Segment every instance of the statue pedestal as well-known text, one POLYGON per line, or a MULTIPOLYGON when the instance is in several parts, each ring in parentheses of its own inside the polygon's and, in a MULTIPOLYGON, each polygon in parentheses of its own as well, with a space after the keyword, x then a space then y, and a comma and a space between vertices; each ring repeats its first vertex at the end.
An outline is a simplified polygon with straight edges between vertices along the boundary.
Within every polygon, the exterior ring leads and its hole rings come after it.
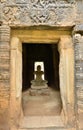
POLYGON ((34 89, 40 89, 47 88, 48 87, 47 82, 46 80, 32 80, 31 83, 31 88, 34 89))
POLYGON ((48 95, 49 93, 48 84, 47 86, 47 81, 45 80, 39 80, 41 81, 37 80, 39 81, 35 80, 32 80, 31 83, 31 87, 29 91, 31 93, 29 94, 33 96, 40 95, 48 95))

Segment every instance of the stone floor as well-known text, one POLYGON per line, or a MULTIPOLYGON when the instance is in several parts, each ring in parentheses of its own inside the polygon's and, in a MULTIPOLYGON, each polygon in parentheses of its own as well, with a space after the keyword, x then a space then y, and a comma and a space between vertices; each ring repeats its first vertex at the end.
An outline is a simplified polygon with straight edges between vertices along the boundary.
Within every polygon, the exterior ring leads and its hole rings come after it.
POLYGON ((38 128, 38 130, 42 128, 42 130, 48 128, 52 128, 56 126, 62 126, 63 128, 63 121, 60 116, 61 111, 62 107, 61 103, 60 92, 58 91, 52 90, 54 89, 49 88, 49 94, 47 95, 41 95, 31 96, 29 92, 30 91, 23 92, 23 97, 22 95, 23 99, 22 98, 23 102, 23 112, 24 116, 21 121, 20 124, 20 129, 18 130, 27 130, 32 129, 37 130, 38 128))
POLYGON ((20 127, 22 129, 26 128, 24 129, 28 128, 29 129, 38 128, 36 129, 41 128, 52 128, 56 126, 57 127, 63 127, 64 125, 63 119, 59 116, 27 116, 29 117, 25 117, 21 120, 20 127))
POLYGON ((60 92, 58 91, 52 90, 54 89, 49 88, 49 94, 47 95, 41 95, 31 96, 29 93, 29 91, 23 92, 23 108, 24 116, 52 116, 56 115, 54 116, 60 115, 61 109, 62 108, 61 103, 60 92))

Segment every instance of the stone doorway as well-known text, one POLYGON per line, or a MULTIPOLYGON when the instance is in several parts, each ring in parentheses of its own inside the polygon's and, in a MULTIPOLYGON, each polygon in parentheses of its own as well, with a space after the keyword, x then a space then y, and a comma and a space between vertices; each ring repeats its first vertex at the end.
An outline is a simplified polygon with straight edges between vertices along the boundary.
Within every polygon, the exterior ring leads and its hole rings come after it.
POLYGON ((60 58, 58 50, 58 44, 41 44, 43 43, 37 44, 38 43, 31 44, 23 43, 22 46, 23 50, 22 52, 23 58, 22 56, 23 66, 23 78, 22 78, 23 83, 22 87, 23 85, 23 91, 29 88, 31 84, 30 82, 34 77, 33 73, 34 71, 34 63, 37 61, 42 62, 44 63, 45 73, 45 78, 48 82, 48 86, 52 86, 51 87, 59 90, 60 86, 59 88, 59 62, 60 58))
MULTIPOLYGON (((60 58, 58 50, 58 45, 56 44, 41 44, 43 43, 37 44, 38 43, 30 44, 24 43, 22 44, 23 52, 22 50, 23 71, 23 76, 22 80, 23 82, 22 86, 23 94, 23 111, 25 116, 54 116, 60 115, 62 107, 61 97, 60 95, 59 78, 59 58, 60 58), (34 68, 34 64, 36 61, 43 62, 44 64, 45 78, 48 82, 49 91, 47 94, 47 92, 45 93, 46 90, 43 90, 44 92, 44 94, 40 94, 32 95, 29 90, 31 86, 31 80, 34 79, 34 74, 33 76, 34 68)), ((40 90, 42 91, 42 89, 40 90)))
POLYGON ((21 124, 23 124, 21 128, 23 129, 24 127, 28 128, 33 127, 31 128, 50 127, 56 127, 54 126, 61 127, 59 126, 63 127, 69 123, 73 124, 72 123, 74 120, 74 52, 71 35, 71 30, 70 28, 66 29, 60 28, 53 28, 49 27, 49 30, 46 26, 46 28, 37 27, 39 28, 33 27, 35 28, 19 29, 14 28, 13 27, 11 37, 12 35, 11 46, 11 89, 10 104, 13 102, 13 105, 10 105, 10 109, 11 109, 10 114, 10 118, 12 119, 14 127, 15 125, 16 127, 16 123, 19 124, 20 120, 18 119, 22 119, 21 122, 21 124), (22 44, 24 43, 29 43, 33 44, 35 43, 40 44, 38 43, 47 44, 49 43, 53 44, 57 43, 59 53, 60 57, 59 68, 60 92, 62 104, 62 110, 59 116, 50 117, 50 123, 48 120, 48 116, 46 119, 46 116, 39 118, 40 117, 34 118, 33 119, 30 115, 30 118, 26 118, 22 113, 23 113, 22 106, 22 44), (36 119, 39 123, 35 126, 34 122, 36 119), (47 121, 44 125, 43 122, 46 120, 47 121), (31 121, 33 122, 29 122, 29 119, 33 120, 31 121), (40 122, 42 122, 41 125, 40 124, 40 122), (17 122, 14 122, 16 121, 17 119, 17 122), (13 106, 13 111, 12 109, 13 106), (52 123, 51 121, 52 119, 52 123))

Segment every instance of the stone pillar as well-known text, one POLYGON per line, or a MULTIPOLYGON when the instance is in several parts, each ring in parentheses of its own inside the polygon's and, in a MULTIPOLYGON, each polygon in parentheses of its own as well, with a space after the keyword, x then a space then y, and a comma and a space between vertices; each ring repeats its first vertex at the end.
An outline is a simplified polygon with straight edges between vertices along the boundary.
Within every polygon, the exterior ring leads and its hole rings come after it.
MULTIPOLYGON (((76 91, 76 105, 77 103, 76 110, 77 124, 78 129, 81 130, 83 129, 83 36, 81 34, 77 33, 78 34, 75 34, 73 38, 75 47, 75 73, 76 71, 75 76, 76 74, 75 78, 76 84, 76 89, 75 87, 76 91)), ((82 29, 83 29, 82 27, 81 29, 82 29)), ((83 31, 83 30, 82 30, 80 31, 83 31)))
POLYGON ((10 48, 9 44, 10 38, 10 28, 8 26, 4 25, 2 26, 0 26, 0 130, 9 130, 9 123, 8 125, 9 119, 9 97, 10 87, 9 89, 10 85, 10 77, 9 79, 10 75, 9 73, 10 71, 10 48))
POLYGON ((74 50, 72 40, 73 39, 69 36, 62 36, 59 43, 59 47, 60 59, 59 69, 60 79, 60 89, 62 101, 63 107, 63 111, 65 115, 67 123, 72 123, 72 122, 74 119, 74 50))
POLYGON ((21 115, 21 108, 22 108, 21 104, 21 100, 22 86, 22 45, 18 38, 17 37, 13 37, 11 40, 11 86, 10 95, 11 93, 10 98, 10 119, 11 125, 13 128, 16 124, 17 126, 21 115))

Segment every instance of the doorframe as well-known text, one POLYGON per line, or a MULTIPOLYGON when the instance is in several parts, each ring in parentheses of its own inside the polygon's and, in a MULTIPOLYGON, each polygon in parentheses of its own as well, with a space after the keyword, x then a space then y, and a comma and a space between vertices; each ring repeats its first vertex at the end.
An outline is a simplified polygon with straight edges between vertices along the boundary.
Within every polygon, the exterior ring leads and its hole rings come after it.
MULTIPOLYGON (((11 79, 10 86, 10 120, 12 120, 11 124, 12 123, 15 126, 19 124, 19 120, 20 116, 23 117, 22 106, 22 43, 31 43, 31 44, 35 43, 40 44, 38 43, 47 44, 45 43, 49 44, 54 43, 58 44, 58 49, 60 56, 59 70, 60 80, 60 89, 62 104, 63 107, 62 110, 60 117, 63 121, 63 125, 65 126, 69 124, 74 124, 75 120, 74 108, 75 104, 74 93, 74 50, 73 41, 71 36, 71 32, 68 28, 68 30, 60 28, 58 29, 54 28, 54 29, 50 27, 50 29, 44 28, 45 29, 39 28, 39 29, 35 27, 35 28, 13 28, 11 30, 11 40, 10 47, 11 45, 10 54, 10 60, 11 72, 11 76, 10 81, 11 79), (19 63, 18 61, 19 59, 19 63)), ((60 126, 61 125, 57 126, 60 127, 60 126)))

